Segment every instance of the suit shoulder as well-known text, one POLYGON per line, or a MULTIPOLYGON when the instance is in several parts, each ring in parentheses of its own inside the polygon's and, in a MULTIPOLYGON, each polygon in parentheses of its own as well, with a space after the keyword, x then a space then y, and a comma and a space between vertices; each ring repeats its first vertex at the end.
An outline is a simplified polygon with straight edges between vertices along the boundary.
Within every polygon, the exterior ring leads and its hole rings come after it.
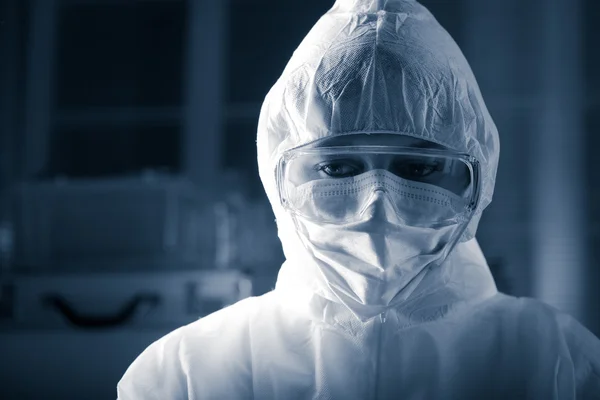
POLYGON ((228 364, 236 361, 237 355, 241 355, 248 350, 247 341, 248 323, 261 301, 259 297, 253 297, 238 302, 173 331, 148 346, 129 367, 118 384, 119 399, 187 398, 189 385, 188 378, 193 374, 196 380, 202 380, 201 376, 209 377, 211 368, 223 371, 237 366, 228 364), (201 371, 200 377, 194 372, 201 371), (237 354, 230 358, 229 354, 237 354))

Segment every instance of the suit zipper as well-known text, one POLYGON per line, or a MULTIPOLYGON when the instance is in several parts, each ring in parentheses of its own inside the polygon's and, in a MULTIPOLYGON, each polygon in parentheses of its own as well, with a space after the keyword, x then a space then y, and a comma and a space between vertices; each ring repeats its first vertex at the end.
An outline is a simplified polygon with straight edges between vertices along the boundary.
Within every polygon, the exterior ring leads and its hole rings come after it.
POLYGON ((379 388, 380 382, 379 375, 380 373, 381 351, 383 334, 384 324, 386 320, 386 311, 382 312, 384 313, 379 314, 379 326, 377 338, 376 354, 375 379, 374 395, 373 399, 378 399, 379 393, 379 388))

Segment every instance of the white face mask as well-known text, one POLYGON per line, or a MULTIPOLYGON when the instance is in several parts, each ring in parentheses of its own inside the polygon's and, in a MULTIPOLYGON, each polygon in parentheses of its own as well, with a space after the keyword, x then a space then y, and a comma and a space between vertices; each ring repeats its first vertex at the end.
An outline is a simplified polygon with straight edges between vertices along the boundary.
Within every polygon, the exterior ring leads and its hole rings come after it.
MULTIPOLYGON (((440 264, 446 257, 467 224, 468 219, 433 227, 405 225, 404 221, 414 218, 414 212, 439 213, 440 217, 448 216, 447 198, 436 198, 435 194, 422 204, 419 211, 419 204, 411 204, 411 215, 398 215, 392 204, 399 201, 395 196, 410 194, 405 187, 400 190, 374 191, 359 222, 340 224, 330 224, 316 223, 298 215, 292 216, 296 226, 296 232, 306 251, 307 261, 315 264, 331 290, 340 301, 352 310, 380 308, 382 310, 407 298, 425 275, 428 268, 440 264)), ((415 182, 410 182, 417 194, 431 185, 415 182)), ((399 180, 386 178, 386 185, 392 185, 399 180)), ((373 179, 381 179, 381 174, 373 175, 373 179)), ((461 200, 457 195, 455 200, 458 204, 461 200)))

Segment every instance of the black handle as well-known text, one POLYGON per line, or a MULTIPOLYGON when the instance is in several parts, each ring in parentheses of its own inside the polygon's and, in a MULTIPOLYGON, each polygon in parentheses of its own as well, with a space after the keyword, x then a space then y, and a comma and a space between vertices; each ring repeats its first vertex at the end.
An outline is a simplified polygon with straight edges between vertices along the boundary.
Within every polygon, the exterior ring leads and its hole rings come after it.
POLYGON ((44 303, 55 308, 72 324, 80 328, 111 328, 127 324, 134 316, 137 310, 142 304, 146 303, 151 306, 155 306, 159 304, 160 300, 159 296, 155 294, 139 294, 130 299, 116 314, 112 315, 91 316, 81 314, 74 309, 64 297, 56 294, 51 294, 44 297, 44 303))

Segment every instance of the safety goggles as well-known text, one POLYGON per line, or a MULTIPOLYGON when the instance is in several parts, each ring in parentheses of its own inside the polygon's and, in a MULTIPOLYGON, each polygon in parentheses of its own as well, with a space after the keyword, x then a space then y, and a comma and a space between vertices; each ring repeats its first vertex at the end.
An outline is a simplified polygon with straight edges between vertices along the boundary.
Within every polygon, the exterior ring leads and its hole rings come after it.
POLYGON ((480 179, 479 163, 471 156, 447 150, 406 147, 374 146, 338 146, 314 148, 302 147, 285 152, 278 163, 276 173, 281 205, 290 212, 316 222, 338 224, 363 221, 369 208, 382 199, 403 223, 414 225, 428 225, 455 223, 469 219, 476 208, 479 197, 480 179))

